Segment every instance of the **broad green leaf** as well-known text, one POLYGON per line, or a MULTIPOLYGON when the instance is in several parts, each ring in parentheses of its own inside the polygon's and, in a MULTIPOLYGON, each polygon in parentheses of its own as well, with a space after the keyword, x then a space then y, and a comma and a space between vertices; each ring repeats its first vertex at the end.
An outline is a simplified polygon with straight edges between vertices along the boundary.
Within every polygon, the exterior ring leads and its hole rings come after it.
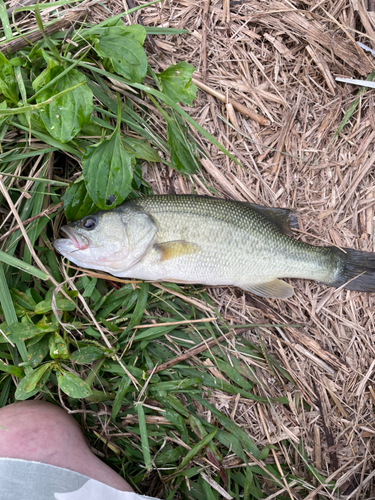
POLYGON ((193 174, 199 169, 199 165, 197 153, 193 144, 185 138, 185 134, 187 130, 186 126, 179 124, 174 119, 167 119, 167 139, 171 152, 171 160, 175 168, 182 173, 193 174))
MULTIPOLYGON (((52 311, 52 300, 45 300, 40 302, 35 306, 34 311, 37 314, 44 314, 52 311)), ((58 311, 71 311, 75 310, 75 304, 72 302, 66 299, 56 299, 56 307, 58 311)))
POLYGON ((142 26, 138 24, 127 26, 123 26, 122 21, 118 21, 114 26, 108 27, 93 27, 90 31, 90 36, 94 35, 98 38, 101 39, 108 36, 127 36, 135 38, 142 46, 146 37, 146 29, 142 26))
POLYGON ((115 35, 104 36, 98 40, 95 46, 95 50, 100 57, 108 58, 111 62, 116 73, 133 82, 141 83, 147 72, 147 57, 139 40, 130 33, 121 36, 115 35))
POLYGON ((86 346, 76 351, 70 356, 70 360, 78 364, 88 364, 93 362, 98 359, 102 358, 105 354, 102 349, 95 346, 86 346))
POLYGON ((51 368, 50 363, 47 363, 34 370, 30 372, 24 377, 23 382, 23 389, 25 393, 28 393, 36 389, 36 387, 39 382, 47 370, 51 370, 51 368))
MULTIPOLYGON (((93 111, 93 95, 91 90, 85 84, 80 86, 53 101, 38 111, 48 132, 56 139, 64 143, 69 142, 90 119, 93 111)), ((60 78, 56 82, 45 90, 40 92, 36 99, 37 103, 44 102, 65 89, 86 81, 84 75, 80 72, 74 69, 60 78)), ((65 69, 59 66, 51 69, 45 80, 45 85, 65 69)))
POLYGON ((90 214, 99 209, 92 200, 86 189, 86 185, 83 179, 73 183, 66 189, 64 196, 64 208, 66 217, 68 221, 72 221, 80 219, 90 214))
POLYGON ((116 130, 111 137, 88 149, 82 160, 82 167, 88 193, 96 205, 102 209, 110 209, 124 201, 131 190, 131 185, 133 173, 132 170, 135 160, 134 155, 127 153, 121 142, 119 131, 116 130))
POLYGON ((124 147, 127 151, 135 156, 135 158, 143 159, 150 162, 159 162, 160 158, 156 150, 151 147, 145 140, 129 137, 122 137, 122 142, 124 147))
MULTIPOLYGON (((17 343, 17 342, 26 340, 40 334, 40 331, 35 325, 31 324, 20 323, 16 323, 7 327, 4 332, 8 339, 13 343, 17 343)), ((4 343, 7 342, 6 338, 0 334, 0 343, 4 343)))
POLYGON ((39 91, 45 84, 51 81, 50 74, 52 68, 60 66, 59 62, 55 58, 51 57, 49 53, 42 48, 40 52, 43 58, 47 63, 47 68, 42 71, 32 82, 32 86, 35 91, 39 91))
POLYGON ((18 98, 17 89, 13 67, 1 51, 0 54, 0 93, 4 95, 7 99, 14 103, 18 103, 18 98))
MULTIPOLYGON (((23 378, 18 385, 15 394, 15 400, 25 400, 37 394, 41 390, 42 390, 49 377, 51 369, 46 369, 42 375, 34 390, 26 392, 25 389, 25 385, 29 382, 27 377, 23 378)), ((48 363, 41 368, 50 366, 48 363)), ((35 372, 33 371, 28 375, 31 375, 35 372)))
POLYGON ((56 358, 67 359, 69 356, 69 352, 68 347, 65 341, 59 333, 55 332, 50 336, 49 341, 49 347, 50 355, 52 359, 58 359, 56 358))
POLYGON ((69 372, 62 373, 58 373, 57 378, 58 384, 61 390, 69 396, 76 398, 84 398, 90 396, 92 393, 92 391, 86 382, 77 376, 69 372))
POLYGON ((41 332, 46 333, 53 332, 59 329, 59 324, 55 316, 46 316, 44 315, 43 317, 36 325, 40 331, 41 332))
POLYGON ((49 343, 48 334, 36 343, 30 346, 27 346, 28 360, 32 365, 37 366, 41 363, 49 351, 49 343))
POLYGON ((196 96, 197 89, 196 85, 192 82, 192 75, 195 70, 195 68, 183 61, 175 65, 169 66, 166 70, 161 73, 157 74, 163 91, 167 95, 176 102, 182 102, 191 106, 196 96))

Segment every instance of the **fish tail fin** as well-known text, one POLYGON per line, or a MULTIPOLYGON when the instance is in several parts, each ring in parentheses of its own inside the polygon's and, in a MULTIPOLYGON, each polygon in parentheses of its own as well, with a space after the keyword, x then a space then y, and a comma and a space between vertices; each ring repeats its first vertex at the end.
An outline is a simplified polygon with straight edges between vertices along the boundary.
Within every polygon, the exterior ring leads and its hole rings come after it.
POLYGON ((335 247, 332 247, 336 255, 338 261, 338 265, 336 269, 335 277, 332 282, 326 283, 329 285, 336 288, 341 287, 350 290, 365 292, 375 292, 375 253, 359 251, 351 249, 344 248, 343 251, 335 247))

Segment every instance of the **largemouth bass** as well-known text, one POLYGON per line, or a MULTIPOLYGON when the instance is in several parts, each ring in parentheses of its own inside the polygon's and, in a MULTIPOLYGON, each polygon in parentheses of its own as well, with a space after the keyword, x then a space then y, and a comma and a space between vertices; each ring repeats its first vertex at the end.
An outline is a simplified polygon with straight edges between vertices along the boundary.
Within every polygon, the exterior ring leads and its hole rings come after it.
POLYGON ((362 291, 375 291, 375 253, 310 245, 294 239, 287 234, 296 223, 296 218, 290 210, 269 208, 251 204, 203 196, 183 195, 166 195, 140 198, 122 204, 110 211, 100 211, 62 227, 68 239, 58 239, 54 243, 55 248, 65 257, 79 266, 107 272, 115 276, 155 281, 168 281, 180 283, 198 283, 215 286, 234 285, 263 297, 288 299, 293 293, 293 287, 280 278, 301 278, 319 281, 330 286, 362 291))

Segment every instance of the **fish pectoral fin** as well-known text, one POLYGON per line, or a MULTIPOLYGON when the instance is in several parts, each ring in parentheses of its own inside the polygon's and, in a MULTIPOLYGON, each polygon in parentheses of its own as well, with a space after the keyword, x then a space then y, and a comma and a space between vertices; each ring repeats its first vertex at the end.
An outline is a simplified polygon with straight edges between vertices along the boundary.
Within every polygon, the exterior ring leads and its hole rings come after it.
POLYGON ((284 299, 288 298, 292 296, 294 292, 292 286, 279 279, 276 279, 269 282, 260 284, 250 285, 241 285, 241 288, 262 297, 271 298, 277 298, 284 299))
POLYGON ((160 261, 163 261, 179 257, 186 255, 190 255, 195 253, 199 251, 200 247, 199 245, 182 240, 177 240, 175 241, 166 242, 155 245, 155 249, 160 252, 160 261))

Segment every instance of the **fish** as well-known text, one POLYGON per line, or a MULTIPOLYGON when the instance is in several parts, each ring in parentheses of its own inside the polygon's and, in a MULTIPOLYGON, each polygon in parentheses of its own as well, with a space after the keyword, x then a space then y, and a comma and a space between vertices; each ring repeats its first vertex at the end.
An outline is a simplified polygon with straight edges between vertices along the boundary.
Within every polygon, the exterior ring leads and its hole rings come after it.
POLYGON ((262 297, 281 299, 287 299, 293 295, 293 287, 282 279, 297 278, 317 281, 332 287, 368 292, 375 292, 375 253, 331 246, 314 246, 291 237, 292 229, 298 227, 297 216, 293 210, 276 208, 206 196, 192 195, 153 195, 127 201, 111 210, 98 211, 60 228, 66 238, 54 240, 53 245, 58 252, 78 266, 106 272, 118 277, 144 280, 220 286, 235 286, 262 297))

